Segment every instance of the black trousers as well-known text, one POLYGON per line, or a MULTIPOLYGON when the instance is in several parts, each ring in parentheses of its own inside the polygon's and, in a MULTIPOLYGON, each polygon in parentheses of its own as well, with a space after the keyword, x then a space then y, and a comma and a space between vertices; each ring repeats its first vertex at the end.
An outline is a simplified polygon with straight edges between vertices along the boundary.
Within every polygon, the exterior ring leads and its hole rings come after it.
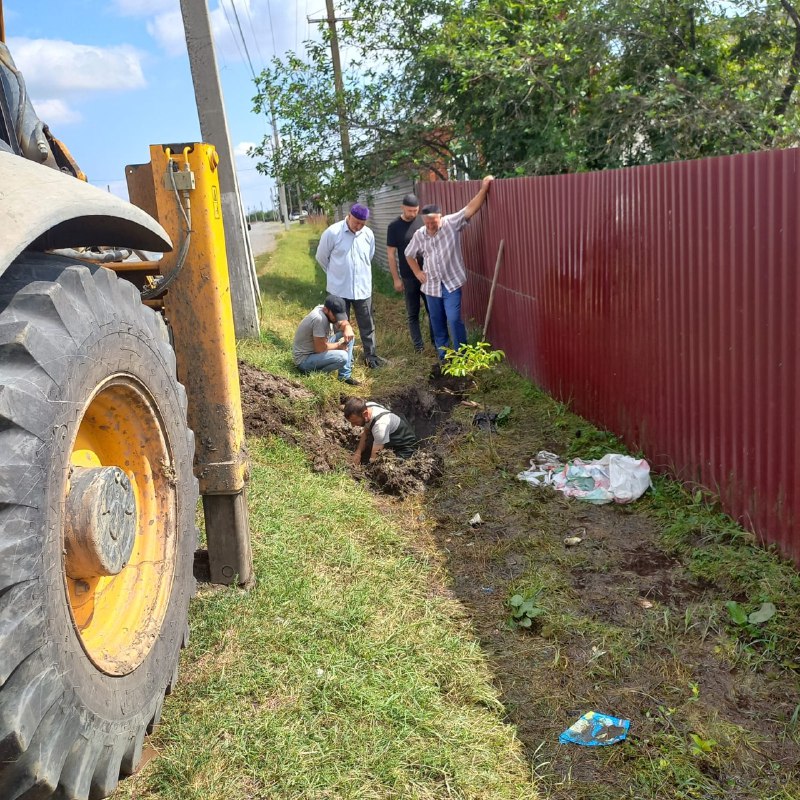
POLYGON ((364 354, 365 361, 376 355, 375 328, 372 307, 372 297, 360 300, 356 300, 345 298, 346 307, 348 318, 350 316, 351 305, 354 310, 364 354))
POLYGON ((428 312, 427 298, 421 291, 421 283, 414 277, 409 278, 403 277, 404 295, 408 326, 413 345, 416 351, 421 351, 425 348, 419 321, 421 302, 424 306, 428 319, 428 327, 431 343, 434 343, 433 331, 428 312))

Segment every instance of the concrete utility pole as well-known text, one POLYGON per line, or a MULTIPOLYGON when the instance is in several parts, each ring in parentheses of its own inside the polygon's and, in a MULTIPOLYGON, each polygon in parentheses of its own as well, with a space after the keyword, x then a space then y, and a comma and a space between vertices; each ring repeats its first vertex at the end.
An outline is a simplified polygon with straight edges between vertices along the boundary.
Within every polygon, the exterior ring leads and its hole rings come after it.
POLYGON ((220 158, 218 170, 235 329, 237 338, 259 338, 258 303, 259 299, 257 279, 252 251, 247 233, 224 106, 206 0, 180 0, 186 40, 200 124, 202 138, 216 148, 220 158))
POLYGON ((308 18, 308 22, 327 22, 330 30, 332 62, 336 94, 343 159, 346 169, 350 154, 350 144, 345 102, 344 87, 343 83, 336 25, 336 21, 345 21, 353 18, 336 18, 334 9, 333 0, 326 0, 327 17, 323 19, 314 19, 308 18))
MULTIPOLYGON (((276 118, 273 104, 270 100, 270 111, 275 153, 275 161, 279 163, 280 157, 280 141, 276 118)), ((280 209, 285 229, 289 230, 289 213, 284 185, 281 181, 278 185, 280 204, 280 209)))

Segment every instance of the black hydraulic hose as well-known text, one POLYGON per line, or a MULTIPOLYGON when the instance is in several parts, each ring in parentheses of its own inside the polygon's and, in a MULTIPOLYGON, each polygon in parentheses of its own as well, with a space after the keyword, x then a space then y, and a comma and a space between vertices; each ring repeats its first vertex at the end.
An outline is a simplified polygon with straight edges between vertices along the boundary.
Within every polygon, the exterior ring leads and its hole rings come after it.
MULTIPOLYGON (((178 208, 185 222, 185 236, 181 244, 175 268, 151 289, 143 290, 141 296, 143 300, 152 300, 162 295, 177 278, 184 266, 192 233, 191 226, 191 212, 187 213, 174 180, 174 175, 170 164, 168 169, 178 208)), ((187 206, 189 201, 187 192, 187 206)))

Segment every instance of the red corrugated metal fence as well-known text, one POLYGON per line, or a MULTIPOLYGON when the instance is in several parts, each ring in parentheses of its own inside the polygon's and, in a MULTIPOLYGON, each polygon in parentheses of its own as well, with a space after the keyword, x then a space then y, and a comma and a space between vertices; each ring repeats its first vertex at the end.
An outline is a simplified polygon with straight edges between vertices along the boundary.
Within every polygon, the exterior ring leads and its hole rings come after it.
MULTIPOLYGON (((500 239, 506 240, 488 338, 522 372, 587 418, 621 435, 632 448, 641 448, 654 466, 717 492, 728 512, 800 563, 800 495, 797 488, 800 427, 796 425, 800 352, 797 343, 799 303, 800 150, 787 150, 586 174, 495 181, 485 206, 464 233, 464 250, 469 272, 464 301, 466 315, 482 325, 500 239)), ((446 214, 465 206, 481 184, 473 182, 420 184, 421 202, 440 201, 446 214)))

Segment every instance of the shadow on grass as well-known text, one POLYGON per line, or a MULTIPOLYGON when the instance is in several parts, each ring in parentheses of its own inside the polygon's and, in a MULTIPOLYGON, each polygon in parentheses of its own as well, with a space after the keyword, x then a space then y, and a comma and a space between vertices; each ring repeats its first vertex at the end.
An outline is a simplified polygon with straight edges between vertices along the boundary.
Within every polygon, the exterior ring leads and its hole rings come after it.
POLYGON ((314 281, 312 285, 306 280, 289 276, 268 274, 259 279, 259 288, 267 298, 283 298, 288 302, 296 302, 311 310, 314 306, 323 302, 326 295, 326 278, 324 273, 319 269, 314 272, 314 281))

